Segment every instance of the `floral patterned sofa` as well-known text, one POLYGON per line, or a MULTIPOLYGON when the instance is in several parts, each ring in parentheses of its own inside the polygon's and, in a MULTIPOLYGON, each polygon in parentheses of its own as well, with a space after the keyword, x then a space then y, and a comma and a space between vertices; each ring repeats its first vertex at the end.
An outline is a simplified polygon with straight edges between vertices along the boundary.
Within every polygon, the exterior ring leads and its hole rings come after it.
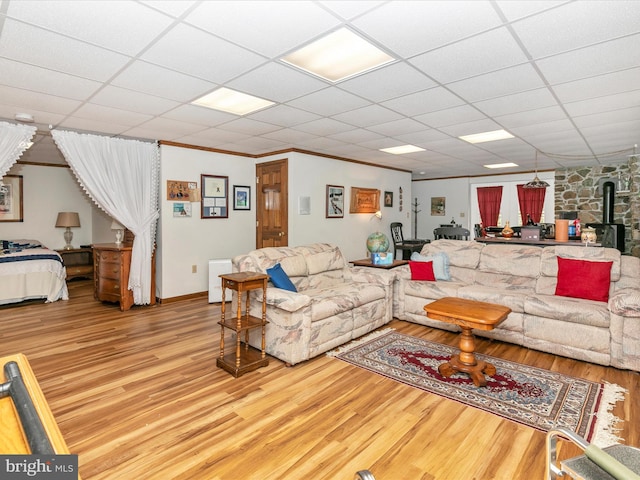
MULTIPOLYGON (((304 361, 369 332, 392 320, 393 281, 395 277, 392 272, 380 269, 361 267, 350 267, 338 247, 323 242, 298 247, 271 247, 258 249, 232 259, 233 272, 250 271, 264 272, 279 263, 297 289, 295 292, 273 287, 271 283, 267 289, 267 301, 266 352, 290 365, 304 361)), ((252 290, 251 295, 251 314, 260 317, 262 290, 252 290)), ((261 331, 253 330, 250 335, 250 344, 258 349, 261 345, 261 331)))
MULTIPOLYGON (((493 331, 476 331, 478 335, 494 338, 546 352, 599 364, 640 371, 640 258, 622 255, 617 249, 566 245, 542 247, 512 244, 485 244, 474 241, 438 240, 424 246, 420 255, 440 256, 444 252, 449 261, 450 281, 412 281, 409 265, 394 269, 397 278, 394 287, 394 316, 400 319, 453 331, 455 326, 427 318, 423 307, 435 299, 450 296, 501 304, 511 308, 512 312, 506 320, 493 331), (589 261, 612 261, 607 302, 556 295, 559 266, 559 258, 589 261)), ((566 274, 564 269, 562 284, 566 283, 566 274)), ((591 268, 593 264, 577 261, 591 268)), ((606 291, 606 278, 603 285, 606 291)))

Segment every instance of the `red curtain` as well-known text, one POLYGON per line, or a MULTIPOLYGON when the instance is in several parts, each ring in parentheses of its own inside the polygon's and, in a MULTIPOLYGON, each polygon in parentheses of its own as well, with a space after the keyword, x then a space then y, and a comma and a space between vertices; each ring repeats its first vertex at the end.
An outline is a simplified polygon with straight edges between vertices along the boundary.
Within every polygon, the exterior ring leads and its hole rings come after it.
POLYGON ((495 186, 493 187, 483 187, 477 188, 477 192, 480 215, 482 223, 485 227, 490 226, 496 226, 498 222, 503 186, 495 186))
POLYGON ((517 189, 519 205, 522 218, 522 224, 525 225, 527 221, 527 214, 530 215, 534 223, 539 223, 541 219, 546 191, 546 188, 524 188, 524 185, 517 185, 517 189))

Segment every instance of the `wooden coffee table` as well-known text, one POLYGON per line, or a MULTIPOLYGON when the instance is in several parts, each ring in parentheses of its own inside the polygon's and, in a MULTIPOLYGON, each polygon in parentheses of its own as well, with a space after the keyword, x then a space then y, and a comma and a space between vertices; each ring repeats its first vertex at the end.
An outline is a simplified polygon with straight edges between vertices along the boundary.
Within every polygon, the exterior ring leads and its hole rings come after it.
POLYGON ((484 375, 494 376, 496 372, 495 366, 487 362, 475 358, 475 343, 472 328, 489 331, 506 319, 511 309, 501 305, 452 297, 445 297, 424 306, 428 318, 458 325, 462 329, 459 342, 460 354, 452 356, 449 362, 441 364, 438 369, 440 374, 446 378, 457 372, 467 373, 478 387, 486 386, 487 381, 484 375))

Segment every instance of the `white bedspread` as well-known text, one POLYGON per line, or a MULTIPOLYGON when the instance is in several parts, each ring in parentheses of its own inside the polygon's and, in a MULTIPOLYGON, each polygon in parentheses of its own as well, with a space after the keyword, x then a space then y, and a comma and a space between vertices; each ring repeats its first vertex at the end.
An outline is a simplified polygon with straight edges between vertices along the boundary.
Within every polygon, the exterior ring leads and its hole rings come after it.
MULTIPOLYGON (((30 299, 45 298, 48 303, 59 300, 68 300, 68 292, 66 282, 66 269, 60 261, 52 259, 30 259, 20 261, 0 262, 0 304, 12 303, 30 299)), ((1 254, 0 258, 12 257, 17 258, 33 255, 46 254, 59 256, 55 251, 44 248, 31 248, 16 252, 1 254)))

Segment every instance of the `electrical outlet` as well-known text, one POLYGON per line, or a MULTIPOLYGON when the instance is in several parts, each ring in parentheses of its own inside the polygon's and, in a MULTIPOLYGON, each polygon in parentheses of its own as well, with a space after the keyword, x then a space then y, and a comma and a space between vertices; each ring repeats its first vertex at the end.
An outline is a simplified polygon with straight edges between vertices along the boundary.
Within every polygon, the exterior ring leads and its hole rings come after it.
POLYGON ((465 216, 465 213, 464 212, 460 212, 459 216, 462 218, 466 217, 465 216))
POLYGON ((192 273, 197 273, 197 265, 192 265, 192 273))

